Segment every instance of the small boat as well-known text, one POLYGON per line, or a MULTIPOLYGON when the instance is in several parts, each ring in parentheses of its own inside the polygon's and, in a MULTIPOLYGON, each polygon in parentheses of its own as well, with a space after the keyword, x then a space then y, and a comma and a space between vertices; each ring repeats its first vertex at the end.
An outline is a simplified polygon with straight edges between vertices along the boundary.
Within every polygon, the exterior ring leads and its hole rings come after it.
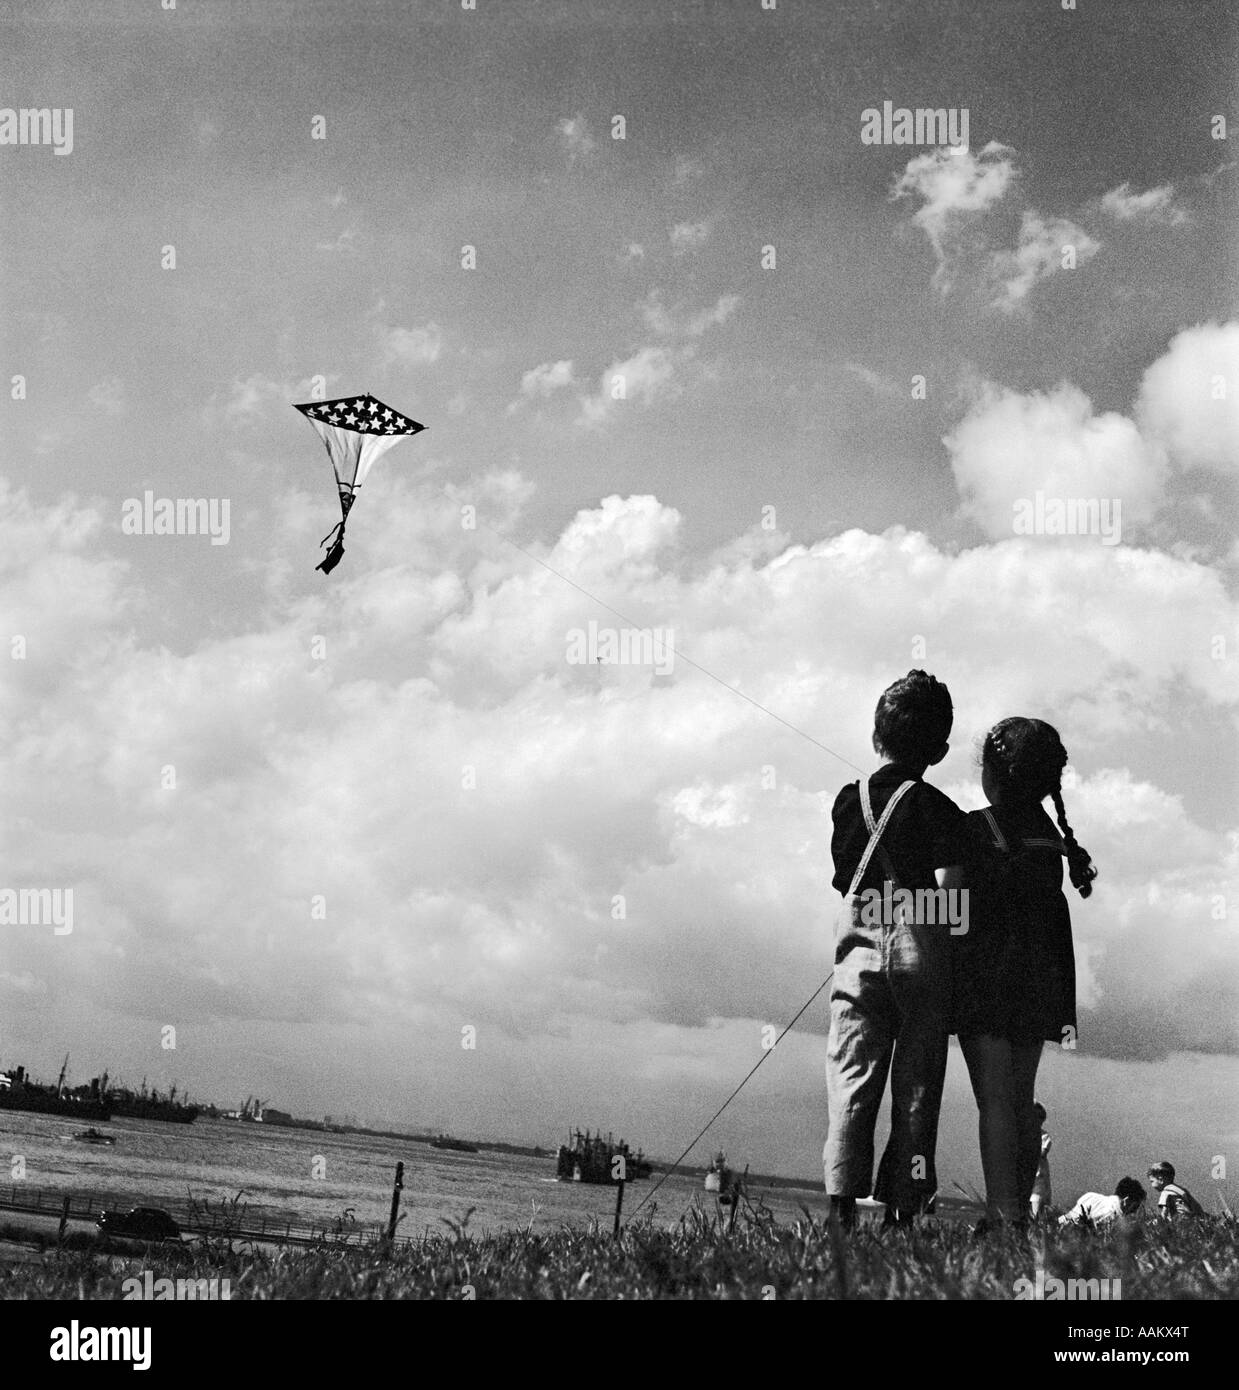
POLYGON ((478 1147, 465 1141, 441 1134, 437 1138, 430 1140, 430 1147, 442 1150, 447 1150, 470 1153, 478 1153, 478 1147))
POLYGON ((113 1145, 117 1142, 114 1136, 103 1133, 91 1126, 86 1131, 75 1133, 74 1139, 81 1142, 106 1145, 113 1145))

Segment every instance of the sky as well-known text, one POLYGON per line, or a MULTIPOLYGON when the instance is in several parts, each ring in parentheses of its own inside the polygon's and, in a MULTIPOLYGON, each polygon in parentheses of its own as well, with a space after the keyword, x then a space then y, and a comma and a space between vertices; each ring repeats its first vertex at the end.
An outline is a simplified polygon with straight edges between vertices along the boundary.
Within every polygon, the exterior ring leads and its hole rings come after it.
MULTIPOLYGON (((882 688, 914 666, 948 682, 957 712, 950 754, 930 778, 967 810, 983 805, 975 748, 998 718, 1023 713, 1055 724, 1069 752, 1066 809, 1101 872, 1089 901, 1071 895, 1081 1009, 1078 1049, 1047 1048, 1038 1083, 1065 1197, 1170 1157, 1193 1190, 1234 1194, 1239 1148, 1239 822, 1236 817, 1239 314, 1235 301, 1234 17, 1219 3, 865 3, 355 3, 48 3, 0 19, 0 108, 72 109, 72 149, 0 142, 1 634, 4 886, 73 889, 72 932, 29 921, 0 926, 0 1063, 170 1083, 230 1106, 255 1093, 290 1111, 549 1143, 573 1126, 612 1129, 657 1155, 676 1156, 829 971, 839 898, 830 887, 830 808, 839 786, 874 768, 871 714, 882 688), (314 570, 338 512, 327 454, 292 403, 368 392, 427 426, 376 464, 351 515, 344 562, 328 577, 314 570), (863 112, 884 105, 968 110, 967 147, 864 143, 863 112), (145 496, 227 503, 227 534, 134 535, 123 518, 145 496), (570 659, 589 624, 670 632, 671 664, 570 659), (1038 499, 1082 499, 1118 527, 1016 527, 1038 499)), ((826 1130, 823 994, 702 1143, 758 1170, 814 1176, 826 1130)), ((944 1182, 979 1187, 975 1106, 953 1045, 938 1155, 944 1182)))

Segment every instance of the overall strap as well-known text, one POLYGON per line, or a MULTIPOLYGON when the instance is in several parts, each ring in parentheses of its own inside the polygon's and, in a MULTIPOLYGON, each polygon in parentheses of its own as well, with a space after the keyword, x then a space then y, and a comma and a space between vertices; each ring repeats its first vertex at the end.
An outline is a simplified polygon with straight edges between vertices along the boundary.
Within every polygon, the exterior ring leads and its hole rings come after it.
POLYGON ((879 848, 879 843, 894 811, 905 793, 916 784, 913 780, 906 781, 899 786, 888 801, 880 818, 875 822, 871 805, 867 780, 860 780, 859 785, 861 805, 866 827, 870 833, 870 838, 855 873, 847 897, 854 896, 872 856, 879 848))

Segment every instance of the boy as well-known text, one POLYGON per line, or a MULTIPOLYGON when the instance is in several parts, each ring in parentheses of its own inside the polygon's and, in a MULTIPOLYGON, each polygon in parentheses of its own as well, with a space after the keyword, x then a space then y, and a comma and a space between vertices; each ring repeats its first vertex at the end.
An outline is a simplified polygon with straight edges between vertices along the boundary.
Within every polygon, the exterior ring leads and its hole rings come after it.
POLYGON ((1203 1206, 1184 1188, 1175 1182, 1175 1167, 1167 1161, 1162 1161, 1149 1168, 1147 1175, 1151 1185, 1158 1194, 1158 1210, 1161 1217, 1172 1220, 1182 1215, 1198 1216, 1204 1214, 1203 1206))
POLYGON ((1048 1155, 1052 1145, 1052 1139, 1044 1128, 1047 1117, 1046 1108, 1039 1102, 1034 1103, 1034 1112, 1040 1131, 1040 1151, 1030 1201, 1030 1213, 1034 1220, 1039 1219, 1042 1210, 1048 1208, 1052 1199, 1052 1191, 1048 1155))
POLYGON ((856 1198, 869 1195, 873 1178, 874 1133, 889 1070, 891 1082, 891 1130, 872 1195, 886 1206, 886 1224, 905 1225, 931 1206, 937 1186, 934 1163, 939 1112, 947 1059, 951 1001, 951 932, 947 923, 917 923, 904 912, 875 912, 872 904, 888 883, 895 888, 932 890, 960 881, 963 814, 944 794, 923 782, 923 773, 945 757, 953 721, 953 706, 946 686, 922 670, 914 670, 884 691, 875 713, 873 747, 885 761, 878 773, 841 789, 833 807, 833 884, 845 896, 845 910, 838 926, 827 1062, 829 1129, 822 1159, 835 1222, 848 1229, 856 1223, 856 1198))
POLYGON ((1137 1216, 1146 1197, 1145 1189, 1134 1179, 1128 1176, 1120 1180, 1112 1197, 1092 1192, 1083 1194, 1073 1208, 1059 1219, 1059 1226, 1076 1225, 1098 1230, 1122 1218, 1132 1219, 1137 1216))

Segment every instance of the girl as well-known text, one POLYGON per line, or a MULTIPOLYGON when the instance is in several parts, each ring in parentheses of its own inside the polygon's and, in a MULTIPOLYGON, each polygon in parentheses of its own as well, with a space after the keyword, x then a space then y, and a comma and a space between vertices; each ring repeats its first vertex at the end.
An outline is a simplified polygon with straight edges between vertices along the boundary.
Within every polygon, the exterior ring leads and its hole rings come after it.
POLYGON ((989 806, 966 817, 973 838, 968 871, 971 931, 956 939, 954 1021, 978 1105, 980 1146, 986 1188, 987 1226, 1003 1221, 1025 1226, 1041 1152, 1041 1133, 1035 1110, 1034 1087, 1043 1041, 1074 1046, 1076 1029, 1075 970, 1068 905, 1062 891, 1062 856, 1066 857, 1071 883, 1086 898, 1097 872, 1068 825, 1061 792, 1061 776, 1068 757, 1056 731, 1043 721, 1018 717, 1001 720, 985 737, 982 752, 982 784, 989 806), (1041 804, 1052 797, 1061 837, 1041 804))

